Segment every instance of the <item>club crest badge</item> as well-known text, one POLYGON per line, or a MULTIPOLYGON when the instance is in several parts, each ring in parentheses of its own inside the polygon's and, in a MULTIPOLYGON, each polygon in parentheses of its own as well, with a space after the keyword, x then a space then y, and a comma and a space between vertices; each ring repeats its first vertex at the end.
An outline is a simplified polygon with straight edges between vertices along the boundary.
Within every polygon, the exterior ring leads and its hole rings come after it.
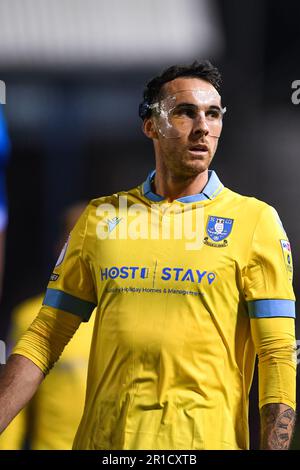
POLYGON ((234 220, 227 218, 215 216, 209 216, 206 228, 206 233, 207 235, 204 239, 204 243, 207 245, 217 247, 225 247, 229 244, 227 239, 231 232, 234 220))

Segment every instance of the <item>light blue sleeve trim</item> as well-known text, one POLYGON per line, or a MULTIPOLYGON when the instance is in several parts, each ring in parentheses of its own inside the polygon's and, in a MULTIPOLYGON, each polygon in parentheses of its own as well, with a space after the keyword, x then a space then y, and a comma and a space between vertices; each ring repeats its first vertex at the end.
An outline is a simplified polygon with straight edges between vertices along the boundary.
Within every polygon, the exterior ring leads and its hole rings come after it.
POLYGON ((88 321, 90 317, 92 312, 96 306, 96 304, 78 298, 57 289, 48 288, 44 299, 43 304, 54 308, 60 309, 80 317, 86 322, 88 321))
POLYGON ((289 317, 294 318, 296 317, 295 308, 295 303, 293 300, 279 299, 270 299, 266 300, 257 300, 248 302, 248 310, 250 318, 258 318, 281 317, 289 317))

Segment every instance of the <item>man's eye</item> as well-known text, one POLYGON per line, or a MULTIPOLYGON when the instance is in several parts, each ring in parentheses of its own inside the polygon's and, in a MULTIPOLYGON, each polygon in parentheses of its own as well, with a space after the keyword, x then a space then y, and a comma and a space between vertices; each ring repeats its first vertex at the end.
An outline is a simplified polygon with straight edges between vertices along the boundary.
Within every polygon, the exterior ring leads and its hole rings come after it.
POLYGON ((190 118, 193 119, 196 117, 196 113, 195 109, 188 107, 179 107, 181 108, 177 108, 174 112, 174 115, 179 116, 185 116, 190 118))
POLYGON ((214 119, 220 119, 221 117, 221 112, 220 110, 212 109, 213 110, 209 110, 206 112, 206 116, 209 118, 214 119))

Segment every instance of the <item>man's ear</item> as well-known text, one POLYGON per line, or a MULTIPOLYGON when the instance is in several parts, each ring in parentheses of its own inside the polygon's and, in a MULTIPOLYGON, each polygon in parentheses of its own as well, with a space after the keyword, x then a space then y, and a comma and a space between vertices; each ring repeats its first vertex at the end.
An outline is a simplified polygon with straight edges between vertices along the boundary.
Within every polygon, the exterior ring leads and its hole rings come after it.
POLYGON ((143 123, 143 127, 142 128, 144 133, 148 138, 153 139, 157 139, 158 137, 157 129, 156 129, 153 118, 146 118, 143 123))

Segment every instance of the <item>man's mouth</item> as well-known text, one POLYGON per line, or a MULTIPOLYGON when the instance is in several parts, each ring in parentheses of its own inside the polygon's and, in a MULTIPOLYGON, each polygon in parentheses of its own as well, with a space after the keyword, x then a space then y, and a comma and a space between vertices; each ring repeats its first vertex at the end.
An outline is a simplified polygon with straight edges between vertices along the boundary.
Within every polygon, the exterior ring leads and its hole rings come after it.
POLYGON ((208 146, 205 144, 196 144, 198 145, 194 145, 190 147, 189 146, 189 151, 195 154, 200 155, 207 152, 208 150, 208 146))

